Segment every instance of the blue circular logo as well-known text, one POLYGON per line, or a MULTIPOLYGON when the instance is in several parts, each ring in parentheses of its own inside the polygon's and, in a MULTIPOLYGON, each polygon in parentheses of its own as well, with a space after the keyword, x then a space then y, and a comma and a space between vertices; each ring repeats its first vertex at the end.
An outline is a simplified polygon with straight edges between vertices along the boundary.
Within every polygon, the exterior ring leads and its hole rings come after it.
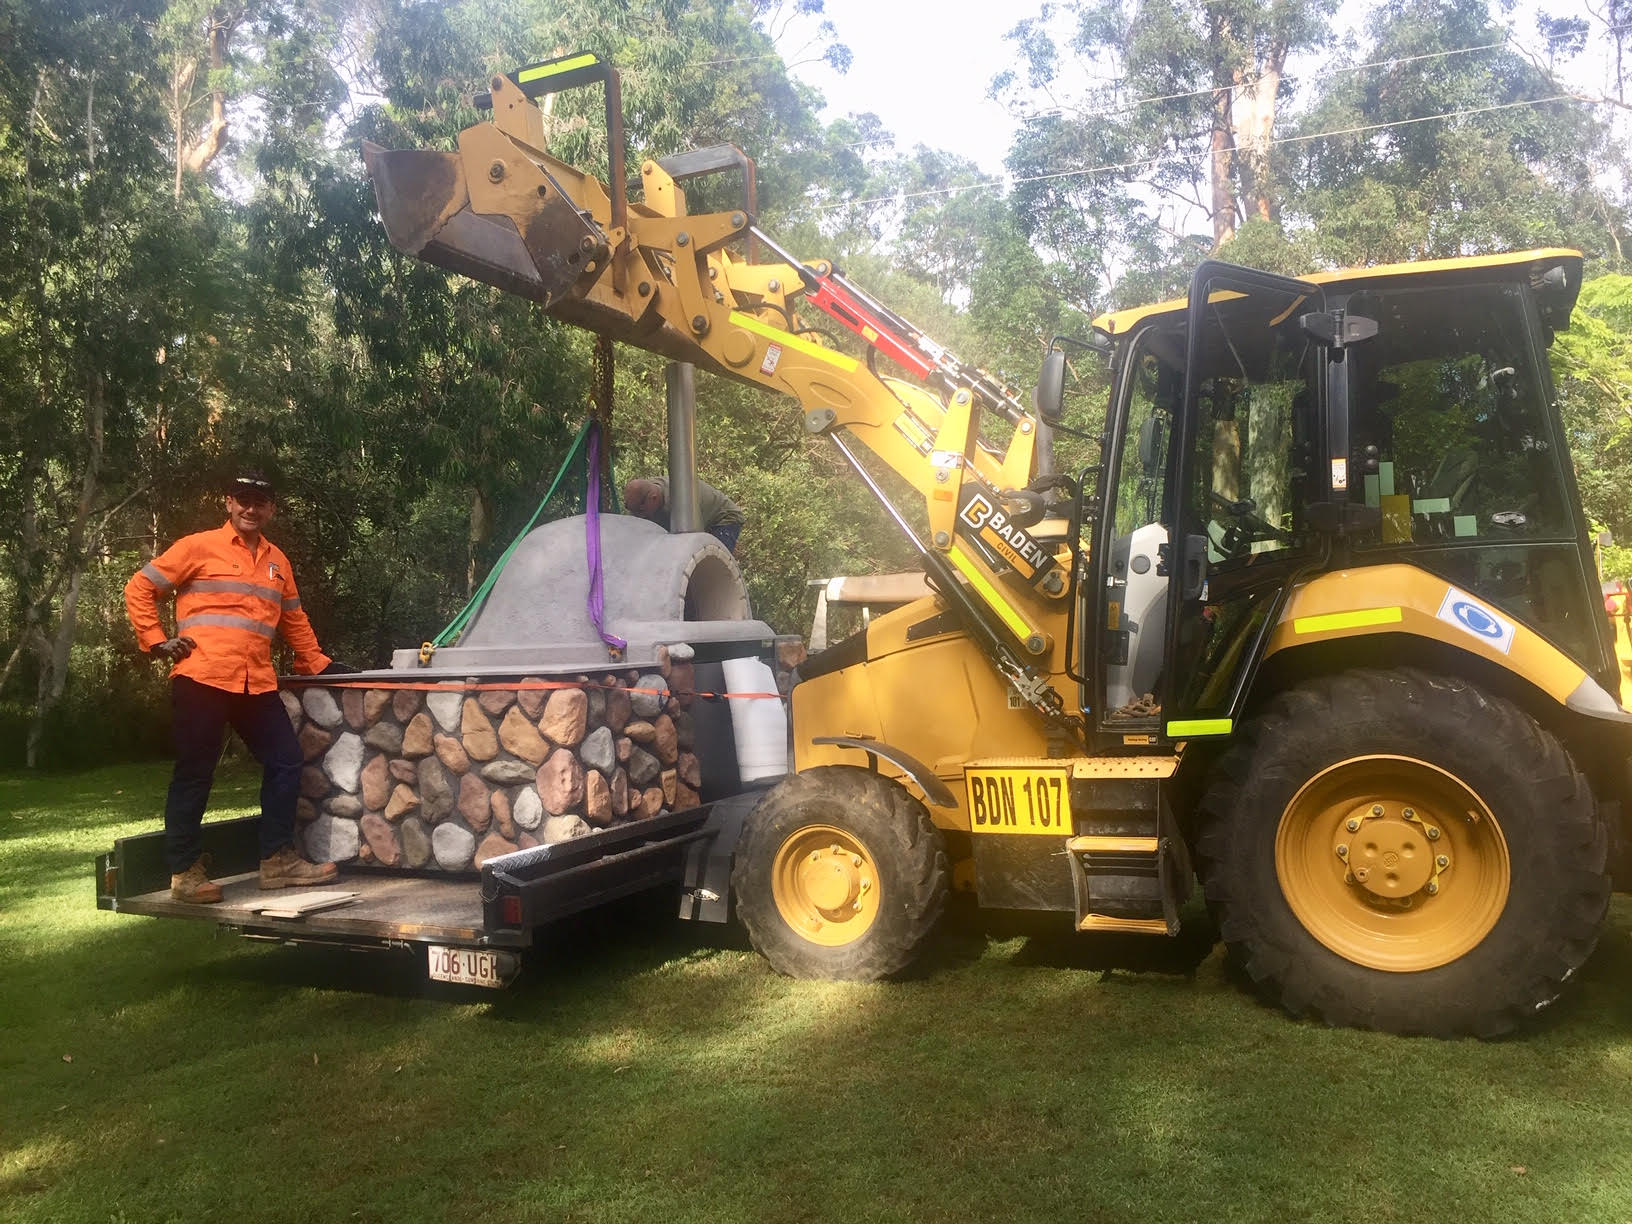
POLYGON ((1459 622, 1475 634, 1494 640, 1503 637, 1503 627, 1492 615, 1479 606, 1466 602, 1456 602, 1451 610, 1459 622))

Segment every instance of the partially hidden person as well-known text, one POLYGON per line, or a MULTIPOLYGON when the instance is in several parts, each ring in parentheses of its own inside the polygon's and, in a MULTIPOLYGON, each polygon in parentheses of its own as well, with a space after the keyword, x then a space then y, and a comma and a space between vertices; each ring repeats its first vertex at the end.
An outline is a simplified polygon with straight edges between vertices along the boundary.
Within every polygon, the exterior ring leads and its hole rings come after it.
MULTIPOLYGON (((715 536, 733 555, 745 518, 742 509, 716 488, 698 478, 697 485, 700 517, 703 530, 715 536)), ((665 476, 631 479, 623 488, 623 502, 628 513, 654 521, 667 530, 670 526, 669 482, 665 476)))
POLYGON ((308 862, 294 847, 295 817, 303 755, 281 698, 271 659, 272 638, 280 632, 295 652, 295 673, 329 675, 356 671, 323 653, 302 606, 288 557, 261 533, 276 515, 273 486, 260 471, 246 470, 229 481, 224 491, 227 520, 221 527, 184 536, 135 574, 124 587, 127 613, 141 650, 170 662, 175 762, 165 808, 165 842, 174 900, 209 904, 222 901, 222 887, 209 879, 200 829, 227 725, 231 724, 262 767, 259 886, 263 889, 321 885, 337 878, 337 864, 308 862), (176 603, 176 633, 170 637, 161 626, 158 600, 172 595, 176 603))

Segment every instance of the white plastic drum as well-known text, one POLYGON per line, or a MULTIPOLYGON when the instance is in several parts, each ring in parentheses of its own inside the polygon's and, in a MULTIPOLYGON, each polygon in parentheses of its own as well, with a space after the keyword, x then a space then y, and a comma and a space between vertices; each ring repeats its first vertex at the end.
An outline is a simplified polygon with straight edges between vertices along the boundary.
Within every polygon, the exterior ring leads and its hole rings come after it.
MULTIPOLYGON (((740 778, 743 783, 785 775, 787 771, 787 723, 783 704, 779 697, 731 697, 729 701, 740 778)), ((728 658, 722 661, 724 681, 728 693, 778 693, 775 677, 770 668, 758 657, 728 658)))

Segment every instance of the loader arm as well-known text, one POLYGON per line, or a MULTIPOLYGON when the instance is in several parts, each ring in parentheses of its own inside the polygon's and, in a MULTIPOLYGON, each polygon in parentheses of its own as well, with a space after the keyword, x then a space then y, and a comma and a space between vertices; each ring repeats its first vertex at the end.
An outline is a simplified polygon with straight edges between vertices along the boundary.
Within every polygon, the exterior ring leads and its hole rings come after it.
POLYGON ((1063 538, 1038 538, 1026 521, 1012 522, 1005 494, 1024 489, 1035 478, 1037 421, 1000 382, 956 357, 844 279, 828 259, 799 260, 758 229, 748 208, 693 215, 687 209, 682 158, 640 163, 640 201, 625 199, 617 74, 590 54, 534 64, 491 80, 492 118, 462 131, 454 152, 363 147, 385 227, 392 243, 409 254, 533 300, 561 321, 794 398, 804 409, 807 430, 831 436, 921 552, 934 585, 962 612, 986 654, 1022 696, 1052 720, 1078 704, 1065 675, 1064 630, 1073 546, 1063 538), (605 85, 612 185, 550 156, 538 95, 597 81, 605 85), (844 430, 902 477, 922 498, 928 532, 921 538, 861 467, 839 433, 844 430), (994 447, 981 438, 982 417, 995 412, 1010 425, 1007 444, 994 447), (861 357, 839 349, 816 325, 850 332, 861 357), (903 373, 898 377, 879 371, 875 354, 887 356, 903 373))

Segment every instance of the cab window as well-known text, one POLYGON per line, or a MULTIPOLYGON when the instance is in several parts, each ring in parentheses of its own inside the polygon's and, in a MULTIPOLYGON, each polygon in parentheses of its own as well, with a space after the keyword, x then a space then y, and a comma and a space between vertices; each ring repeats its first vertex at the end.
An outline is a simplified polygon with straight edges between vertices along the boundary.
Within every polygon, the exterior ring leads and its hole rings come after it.
POLYGON ((1363 481, 1351 486, 1351 495, 1382 511, 1381 526, 1364 541, 1374 547, 1451 543, 1473 545, 1574 538, 1558 452, 1548 427, 1543 382, 1526 329, 1522 298, 1516 285, 1471 288, 1368 291, 1350 297, 1348 312, 1378 319, 1377 337, 1351 349, 1351 440, 1361 461, 1363 481))

